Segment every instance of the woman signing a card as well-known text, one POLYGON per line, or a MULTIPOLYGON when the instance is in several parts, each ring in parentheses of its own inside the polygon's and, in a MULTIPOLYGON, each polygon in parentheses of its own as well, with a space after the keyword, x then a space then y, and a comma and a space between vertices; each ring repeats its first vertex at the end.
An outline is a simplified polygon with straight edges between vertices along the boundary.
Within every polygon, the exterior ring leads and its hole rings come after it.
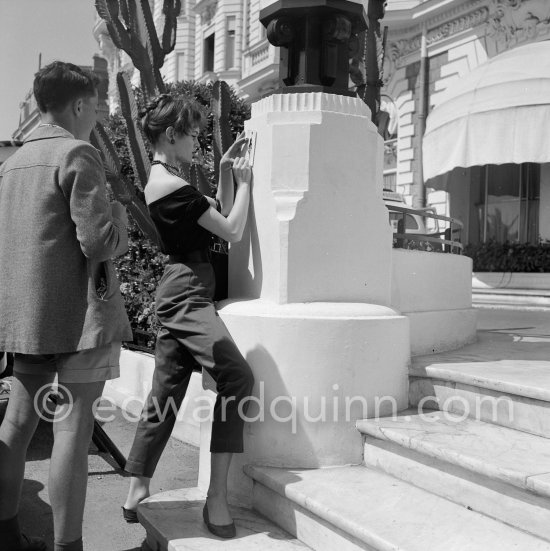
POLYGON ((123 508, 124 518, 129 522, 137 522, 136 508, 140 501, 149 496, 149 483, 173 428, 177 411, 184 397, 194 365, 199 364, 216 380, 218 394, 214 409, 211 443, 211 478, 203 513, 204 520, 209 530, 217 536, 229 538, 235 536, 235 527, 227 506, 227 476, 232 454, 243 452, 243 426, 246 407, 254 382, 250 369, 215 310, 213 296, 215 283, 213 270, 209 260, 208 248, 213 233, 229 242, 239 241, 243 233, 249 204, 251 169, 244 153, 248 141, 241 136, 222 158, 220 164, 220 180, 215 200, 202 194, 182 178, 177 167, 180 162, 191 162, 199 134, 205 121, 202 111, 192 100, 176 99, 165 93, 151 102, 143 113, 142 124, 144 131, 154 150, 154 158, 145 192, 146 202, 161 239, 161 251, 170 256, 156 294, 156 312, 161 328, 156 339, 155 368, 151 392, 144 406, 126 468, 132 475, 128 497, 123 508))

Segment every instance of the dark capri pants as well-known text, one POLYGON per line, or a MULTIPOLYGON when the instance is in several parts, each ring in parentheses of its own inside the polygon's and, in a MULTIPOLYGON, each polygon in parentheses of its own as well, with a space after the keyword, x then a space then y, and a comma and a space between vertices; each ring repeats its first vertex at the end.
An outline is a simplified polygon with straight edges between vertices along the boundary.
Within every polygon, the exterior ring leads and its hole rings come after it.
MULTIPOLYGON (((243 435, 244 421, 238 411, 239 402, 251 395, 254 379, 249 366, 237 348, 222 320, 217 315, 212 298, 215 286, 214 272, 209 262, 170 262, 166 267, 156 295, 156 311, 161 327, 156 340, 155 365, 151 391, 145 403, 125 470, 134 475, 151 478, 172 431, 177 413, 185 395, 194 366, 198 364, 208 371, 216 382, 217 394, 214 410, 210 452, 215 453, 241 453, 243 449, 243 435), (173 401, 174 407, 166 407, 168 401, 173 401)), ((241 409, 246 414, 248 399, 241 409)))

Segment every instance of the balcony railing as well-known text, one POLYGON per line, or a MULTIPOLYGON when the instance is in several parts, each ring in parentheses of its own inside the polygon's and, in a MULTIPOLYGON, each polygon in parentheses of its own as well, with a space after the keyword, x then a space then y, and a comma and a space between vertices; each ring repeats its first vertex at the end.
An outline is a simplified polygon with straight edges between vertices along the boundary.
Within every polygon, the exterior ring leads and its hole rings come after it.
POLYGON ((463 227, 463 223, 458 219, 435 214, 431 212, 426 212, 426 209, 414 209, 390 205, 386 205, 389 211, 401 214, 397 221, 397 231, 393 235, 394 248, 398 248, 459 254, 462 254, 463 246, 461 242, 461 235, 463 227), (439 227, 438 220, 444 221, 448 226, 445 230, 426 233, 417 233, 414 231, 407 231, 406 224, 406 219, 407 215, 420 216, 425 219, 428 218, 436 221, 436 226, 439 227))
POLYGON ((276 52, 276 48, 270 45, 266 38, 249 47, 244 53, 243 78, 245 78, 261 70, 267 65, 279 62, 276 52))

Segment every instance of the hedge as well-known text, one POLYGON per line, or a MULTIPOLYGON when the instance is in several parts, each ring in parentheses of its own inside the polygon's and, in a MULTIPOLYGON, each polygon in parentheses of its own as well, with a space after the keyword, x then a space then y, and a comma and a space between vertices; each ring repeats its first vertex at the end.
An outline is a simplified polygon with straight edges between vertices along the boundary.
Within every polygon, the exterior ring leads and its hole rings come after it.
POLYGON ((473 245, 467 245, 464 250, 464 254, 473 259, 473 270, 476 272, 523 272, 527 273, 546 272, 550 272, 550 243, 542 242, 538 244, 504 243, 498 243, 494 241, 488 241, 490 242, 473 245))

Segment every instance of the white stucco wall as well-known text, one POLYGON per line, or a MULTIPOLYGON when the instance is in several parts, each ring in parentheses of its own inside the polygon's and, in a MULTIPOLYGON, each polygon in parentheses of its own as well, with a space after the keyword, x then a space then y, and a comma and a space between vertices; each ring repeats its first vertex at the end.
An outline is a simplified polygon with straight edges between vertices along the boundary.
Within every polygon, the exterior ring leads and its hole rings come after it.
POLYGON ((416 312, 436 310, 451 310, 471 307, 471 284, 472 262, 471 258, 460 255, 398 249, 393 249, 392 276, 391 306, 402 312, 416 312))
POLYGON ((455 349, 475 341, 477 325, 477 311, 472 308, 472 293, 471 288, 472 260, 468 257, 458 255, 393 249, 392 270, 391 306, 409 318, 411 350, 411 356, 434 353, 455 349))

